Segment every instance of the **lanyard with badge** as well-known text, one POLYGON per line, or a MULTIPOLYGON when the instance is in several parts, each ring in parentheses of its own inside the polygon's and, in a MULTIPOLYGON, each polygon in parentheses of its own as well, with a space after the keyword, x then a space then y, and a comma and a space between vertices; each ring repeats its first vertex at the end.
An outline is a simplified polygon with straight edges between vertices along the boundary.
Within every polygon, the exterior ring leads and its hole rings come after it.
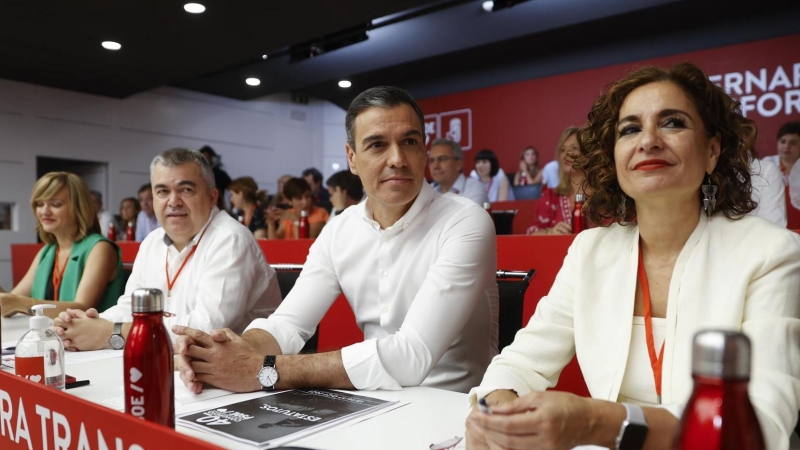
POLYGON ((171 297, 171 291, 186 264, 196 251, 204 235, 208 228, 206 227, 197 242, 190 251, 180 266, 174 277, 170 280, 169 271, 169 249, 166 251, 165 271, 167 282, 167 301, 164 309, 166 314, 164 315, 171 314, 167 312, 169 309, 171 297))

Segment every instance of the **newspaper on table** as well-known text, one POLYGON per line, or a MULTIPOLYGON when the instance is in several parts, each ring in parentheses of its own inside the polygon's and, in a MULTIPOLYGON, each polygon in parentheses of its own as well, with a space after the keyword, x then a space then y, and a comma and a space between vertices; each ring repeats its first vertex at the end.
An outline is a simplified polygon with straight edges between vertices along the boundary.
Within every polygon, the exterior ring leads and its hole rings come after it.
POLYGON ((389 406, 398 402, 384 400, 345 392, 328 390, 289 390, 272 395, 244 401, 202 411, 180 415, 176 419, 176 424, 220 435, 264 449, 282 445, 308 436, 317 432, 389 406))

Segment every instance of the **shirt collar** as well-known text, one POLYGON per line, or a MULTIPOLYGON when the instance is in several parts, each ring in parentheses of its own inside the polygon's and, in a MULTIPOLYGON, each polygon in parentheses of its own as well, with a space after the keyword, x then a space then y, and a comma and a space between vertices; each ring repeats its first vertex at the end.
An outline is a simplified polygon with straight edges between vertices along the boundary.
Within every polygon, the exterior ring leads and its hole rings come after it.
POLYGON ((433 187, 424 182, 420 191, 407 212, 396 222, 385 230, 381 230, 380 224, 373 219, 373 215, 368 198, 365 202, 363 220, 374 228, 380 232, 396 234, 408 227, 412 224, 414 219, 418 216, 420 212, 434 200, 436 193, 433 187))
MULTIPOLYGON (((210 224, 214 217, 219 213, 219 209, 215 206, 214 206, 211 211, 210 215, 207 221, 201 229, 189 242, 184 249, 190 248, 195 245, 197 245, 197 242, 202 235, 204 231, 210 224)), ((173 241, 168 235, 165 229, 165 233, 163 239, 164 242, 168 247, 173 245, 173 241)))
MULTIPOLYGON (((462 172, 455 181, 448 192, 453 192, 451 193, 459 194, 464 191, 464 187, 466 179, 462 172)), ((437 181, 431 184, 431 185, 437 193, 444 193, 441 186, 437 181)))

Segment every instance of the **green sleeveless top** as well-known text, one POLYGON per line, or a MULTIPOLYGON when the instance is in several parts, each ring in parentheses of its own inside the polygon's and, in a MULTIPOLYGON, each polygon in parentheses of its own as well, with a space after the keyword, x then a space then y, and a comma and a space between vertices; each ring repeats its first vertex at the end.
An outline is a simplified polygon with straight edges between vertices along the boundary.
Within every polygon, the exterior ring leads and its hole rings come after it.
MULTIPOLYGON (((74 242, 59 290, 59 301, 69 302, 74 301, 77 290, 90 253, 95 244, 102 241, 109 242, 117 250, 117 271, 116 278, 107 285, 96 307, 97 311, 102 312, 116 304, 124 289, 124 276, 121 259, 121 251, 115 243, 94 232, 81 241, 74 242)), ((35 275, 31 297, 40 300, 45 300, 48 285, 51 281, 54 267, 57 245, 45 245, 35 275)))

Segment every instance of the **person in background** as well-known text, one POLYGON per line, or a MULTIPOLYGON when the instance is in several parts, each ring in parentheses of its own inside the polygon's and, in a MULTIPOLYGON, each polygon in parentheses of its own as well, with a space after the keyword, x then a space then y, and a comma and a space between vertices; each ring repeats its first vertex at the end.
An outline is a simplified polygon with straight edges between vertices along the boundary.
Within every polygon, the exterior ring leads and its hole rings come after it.
POLYGON ((37 222, 39 236, 45 245, 38 253, 22 280, 8 293, 0 293, 0 309, 4 318, 17 313, 30 314, 30 307, 39 304, 54 304, 57 308, 44 310, 46 314, 52 317, 69 308, 105 310, 114 305, 124 289, 121 256, 118 246, 101 235, 93 199, 83 180, 75 174, 63 172, 50 172, 38 180, 34 185, 30 203, 37 222))
POLYGON ((559 184, 555 188, 544 190, 536 205, 533 224, 525 231, 529 235, 563 235, 572 233, 572 220, 575 203, 575 195, 581 191, 581 184, 583 180, 583 174, 573 169, 570 159, 570 155, 578 155, 579 151, 577 138, 578 128, 570 125, 562 134, 559 140, 558 149, 559 184))
POLYGON ((109 225, 114 222, 113 217, 110 212, 104 209, 102 194, 98 191, 92 190, 90 191, 93 201, 93 205, 97 213, 97 217, 101 232, 102 235, 108 237, 109 225))
POLYGON ((61 338, 66 348, 76 350, 93 350, 107 348, 122 349, 119 343, 127 339, 133 317, 131 295, 135 289, 152 288, 160 290, 164 296, 164 311, 169 313, 163 319, 168 328, 174 324, 184 325, 207 331, 227 327, 240 331, 253 319, 270 315, 282 301, 275 271, 270 267, 252 234, 226 213, 215 208, 217 193, 211 168, 201 154, 194 150, 174 148, 157 155, 149 165, 155 196, 155 210, 163 227, 151 232, 140 246, 125 292, 113 307, 99 314, 95 309, 63 311, 54 321, 53 329, 61 338))
POLYGON ((217 201, 217 207, 221 210, 226 210, 226 192, 232 180, 228 173, 222 169, 221 157, 216 153, 212 147, 206 145, 199 150, 211 167, 212 167, 215 180, 215 185, 219 193, 217 201))
POLYGON ((547 163, 542 170, 542 180, 544 187, 549 189, 553 189, 557 187, 560 182, 560 172, 559 168, 558 153, 556 159, 547 163))
POLYGON ((159 221, 153 207, 153 194, 151 184, 148 183, 141 186, 138 191, 139 203, 142 210, 138 213, 136 223, 135 238, 137 242, 142 242, 150 232, 160 227, 159 221))
POLYGON ((682 411, 692 392, 692 341, 698 331, 710 328, 745 332, 752 343, 752 375, 747 388, 768 450, 786 450, 800 409, 800 235, 746 214, 755 207, 751 195, 749 160, 757 133, 755 123, 741 115, 738 104, 694 65, 682 62, 668 70, 648 66, 627 75, 596 100, 578 136, 579 153, 572 165, 584 174, 589 195, 585 212, 599 226, 576 235, 548 296, 541 299, 529 323, 490 365, 479 387, 470 392, 471 404, 484 397, 491 406, 493 415, 473 411, 467 421, 467 449, 505 448, 512 439, 516 448, 571 448, 585 444, 618 449, 617 444, 645 434, 642 449, 672 449, 682 411), (545 389, 554 386, 561 370, 576 355, 591 398, 545 389))
POLYGON ((779 128, 777 135, 777 155, 768 156, 763 158, 763 160, 772 162, 779 167, 784 179, 784 183, 788 186, 789 182, 788 177, 793 167, 800 157, 800 122, 796 121, 792 121, 784 124, 779 128))
POLYGON ((265 191, 258 189, 258 185, 252 177, 247 176, 235 179, 229 184, 230 197, 230 201, 235 210, 234 218, 247 227, 257 237, 261 237, 266 238, 267 231, 266 218, 264 211, 264 206, 267 200, 265 191))
POLYGON ((778 166, 769 160, 760 160, 754 150, 750 160, 751 177, 753 200, 756 205, 755 209, 748 214, 765 219, 781 227, 786 227, 788 222, 787 215, 786 193, 784 179, 778 166))
POLYGON ((117 226, 117 239, 122 241, 127 240, 127 232, 130 225, 134 230, 134 240, 135 238, 135 228, 138 215, 141 211, 140 202, 135 198, 129 197, 123 199, 120 204, 118 225, 117 226))
POLYGON ((270 207, 279 207, 279 205, 284 206, 286 210, 291 207, 289 202, 283 194, 283 185, 290 179, 295 177, 287 174, 280 177, 277 182, 276 194, 271 197, 269 204, 270 207))
POLYGON ((525 175, 527 185, 543 184, 543 173, 539 167, 539 152, 534 146, 528 146, 523 151, 520 158, 519 168, 514 177, 514 186, 520 186, 523 172, 525 175))
POLYGON ((255 320, 241 337, 225 329, 208 334, 178 326, 173 330, 181 336, 176 343, 176 368, 187 387, 197 393, 207 384, 234 391, 248 391, 301 388, 380 389, 394 390, 419 385, 464 392, 475 383, 497 350, 498 290, 496 280, 496 243, 491 217, 472 201, 458 196, 437 194, 424 180, 427 157, 422 111, 408 93, 396 87, 376 87, 359 94, 352 102, 345 117, 349 169, 361 178, 368 199, 349 208, 328 225, 311 247, 303 269, 293 288, 272 317, 255 320), (297 354, 336 298, 344 293, 364 334, 364 341, 334 351, 311 354, 297 354), (276 375, 257 378, 257 373, 276 375))
POLYGON ((333 209, 328 220, 328 222, 348 208, 359 203, 364 197, 363 185, 359 177, 348 170, 344 170, 335 173, 329 178, 326 183, 333 209))
POLYGON ((300 211, 307 211, 310 227, 309 238, 317 238, 329 217, 329 213, 323 208, 314 205, 310 185, 302 178, 292 178, 284 184, 283 193, 293 208, 286 210, 279 208, 270 208, 267 212, 267 239, 297 239, 297 224, 300 218, 300 211))
POLYGON ((323 176, 316 168, 309 168, 303 171, 302 176, 311 187, 311 193, 315 205, 326 209, 326 211, 330 212, 332 208, 329 196, 329 193, 322 184, 323 176))
POLYGON ((497 157, 493 151, 489 149, 482 149, 475 156, 475 168, 470 175, 471 177, 479 180, 483 184, 488 196, 490 202, 494 202, 511 200, 515 200, 513 191, 510 187, 508 178, 500 166, 497 157))
POLYGON ((486 189, 479 181, 471 177, 465 177, 463 173, 463 152, 461 146, 454 141, 443 138, 439 138, 433 141, 428 157, 428 166, 434 182, 432 186, 438 193, 445 193, 449 192, 469 198, 480 206, 489 201, 486 189))

